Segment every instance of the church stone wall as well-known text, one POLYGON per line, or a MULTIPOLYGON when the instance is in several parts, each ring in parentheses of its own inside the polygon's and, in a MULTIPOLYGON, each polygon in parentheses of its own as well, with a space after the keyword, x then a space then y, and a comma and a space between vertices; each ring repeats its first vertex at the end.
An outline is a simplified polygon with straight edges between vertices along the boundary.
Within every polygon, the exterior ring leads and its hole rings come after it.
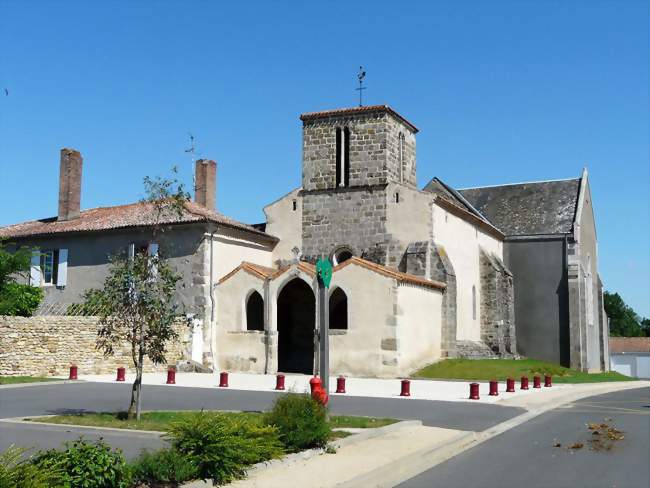
POLYGON ((308 193, 303 195, 303 226, 302 231, 303 259, 314 261, 322 254, 328 256, 339 247, 344 246, 349 247, 355 255, 385 265, 388 247, 386 231, 386 193, 383 187, 369 188, 342 189, 336 191, 308 193))
POLYGON ((300 189, 296 189, 281 198, 265 207, 264 212, 266 216, 266 232, 271 235, 280 239, 273 251, 273 263, 285 262, 293 258, 292 248, 296 247, 302 250, 302 198, 299 194, 300 189))

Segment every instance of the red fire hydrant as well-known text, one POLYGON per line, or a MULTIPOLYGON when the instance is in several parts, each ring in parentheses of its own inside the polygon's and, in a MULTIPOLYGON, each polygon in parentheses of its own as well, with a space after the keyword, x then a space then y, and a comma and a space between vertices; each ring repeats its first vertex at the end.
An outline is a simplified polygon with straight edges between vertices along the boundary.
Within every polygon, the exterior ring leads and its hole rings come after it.
POLYGON ((315 376, 311 378, 309 382, 310 386, 310 391, 313 398, 314 396, 316 391, 322 388, 322 383, 320 378, 316 376, 315 376))
POLYGON ((76 365, 72 365, 70 366, 69 375, 69 380, 77 380, 78 378, 78 368, 76 365))
POLYGON ((470 394, 469 399, 472 400, 478 400, 480 399, 479 392, 479 384, 477 383, 470 383, 470 394))
POLYGON ((533 379, 533 388, 541 388, 541 380, 540 376, 536 375, 535 375, 533 379))
POLYGON ((507 378, 507 385, 506 392, 515 392, 515 380, 512 378, 507 378))
POLYGON ((401 389, 400 396, 410 396, 410 381, 407 379, 403 379, 401 382, 401 389))
POLYGON ((120 382, 124 382, 125 380, 125 373, 126 371, 124 367, 121 367, 117 368, 117 374, 116 381, 120 382))
POLYGON ((175 368, 170 367, 167 371, 167 377, 166 384, 175 384, 175 378, 176 372, 175 368))
POLYGON ((220 380, 219 387, 228 387, 228 372, 221 372, 220 375, 220 380))
POLYGON ((277 374, 276 379, 276 383, 275 390, 285 390, 285 375, 281 374, 277 374))
POLYGON ((489 383, 489 396, 498 396, 498 382, 495 380, 491 380, 489 383))
POLYGON ((522 376, 521 379, 520 389, 523 390, 528 390, 529 388, 529 380, 527 376, 522 376))
POLYGON ((327 406, 329 400, 329 396, 325 390, 322 387, 314 391, 314 397, 317 402, 324 406, 327 406))
POLYGON ((345 385, 346 383, 345 377, 341 376, 340 375, 337 379, 337 386, 336 393, 340 393, 342 394, 346 393, 345 385))
POLYGON ((544 378, 544 387, 551 387, 552 385, 552 379, 551 375, 545 375, 544 378))

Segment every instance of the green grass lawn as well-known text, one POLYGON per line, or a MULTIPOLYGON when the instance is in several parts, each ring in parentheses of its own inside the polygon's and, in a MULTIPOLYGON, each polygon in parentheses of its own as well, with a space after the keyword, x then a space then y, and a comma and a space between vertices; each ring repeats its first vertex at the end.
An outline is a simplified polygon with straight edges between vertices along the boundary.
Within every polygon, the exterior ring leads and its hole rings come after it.
POLYGON ((38 382, 57 381, 56 378, 43 377, 21 376, 0 376, 0 384, 10 384, 27 383, 38 382))
MULTIPOLYGON (((176 421, 196 415, 196 411, 162 411, 158 412, 143 412, 140 421, 125 419, 125 413, 90 413, 35 418, 31 421, 75 425, 156 431, 166 431, 171 422, 176 421)), ((330 416, 330 426, 334 428, 369 428, 385 426, 397 422, 395 419, 364 417, 340 416, 330 416)), ((223 412, 224 414, 241 417, 254 421, 261 419, 262 412, 223 412)), ((333 437, 340 437, 343 435, 336 435, 333 437)))
POLYGON ((616 372, 598 373, 586 373, 563 367, 555 364, 537 360, 527 359, 516 360, 512 359, 485 359, 481 360, 459 359, 448 359, 428 366, 413 374, 413 378, 474 380, 490 380, 494 379, 503 381, 509 377, 517 379, 525 375, 531 377, 535 374, 542 375, 548 373, 552 374, 554 383, 585 383, 615 381, 631 381, 637 379, 628 377, 616 372))

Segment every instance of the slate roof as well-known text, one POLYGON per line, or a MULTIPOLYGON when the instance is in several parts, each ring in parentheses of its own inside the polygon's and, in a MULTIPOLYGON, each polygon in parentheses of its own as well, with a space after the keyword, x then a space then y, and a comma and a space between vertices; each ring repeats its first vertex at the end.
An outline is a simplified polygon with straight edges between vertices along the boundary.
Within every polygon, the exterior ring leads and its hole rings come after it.
POLYGON ((507 236, 515 236, 551 234, 564 234, 571 233, 578 202, 581 178, 573 179, 524 183, 462 189, 458 191, 469 203, 507 236))
POLYGON ((643 352, 650 353, 650 337, 609 337, 609 349, 610 353, 622 353, 643 352))
MULTIPOLYGON (((81 211, 79 218, 59 222, 56 217, 15 224, 0 228, 0 238, 12 238, 46 236, 58 234, 78 232, 92 232, 116 229, 139 227, 145 227, 154 223, 153 211, 154 207, 152 203, 144 202, 139 202, 131 204, 109 207, 101 207, 81 211)), ((180 217, 174 213, 162 218, 160 222, 165 225, 200 222, 207 223, 214 223, 250 232, 276 242, 276 238, 253 227, 230 218, 218 212, 210 210, 194 202, 188 201, 184 205, 183 213, 180 217)))

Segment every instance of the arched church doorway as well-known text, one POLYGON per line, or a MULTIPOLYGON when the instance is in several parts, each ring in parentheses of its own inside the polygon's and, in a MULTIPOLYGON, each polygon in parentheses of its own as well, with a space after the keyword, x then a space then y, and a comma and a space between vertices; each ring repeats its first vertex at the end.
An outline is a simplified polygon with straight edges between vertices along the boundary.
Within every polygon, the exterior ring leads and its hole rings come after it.
POLYGON ((284 286, 278 297, 277 304, 278 354, 278 370, 282 372, 291 372, 309 374, 313 374, 314 348, 315 311, 315 296, 310 286, 300 278, 295 278, 284 286))

